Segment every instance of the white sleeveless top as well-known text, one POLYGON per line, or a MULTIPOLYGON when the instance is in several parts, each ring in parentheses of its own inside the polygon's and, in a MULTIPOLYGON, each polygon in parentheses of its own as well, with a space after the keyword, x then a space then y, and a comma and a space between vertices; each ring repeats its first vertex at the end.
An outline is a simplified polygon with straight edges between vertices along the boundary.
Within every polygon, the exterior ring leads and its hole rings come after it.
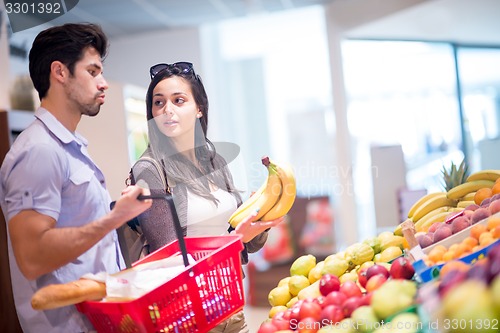
POLYGON ((229 226, 228 221, 230 216, 237 209, 237 202, 234 196, 228 192, 221 189, 218 189, 211 193, 219 200, 218 205, 211 201, 197 195, 188 190, 187 191, 188 204, 187 215, 187 237, 200 236, 217 236, 227 234, 227 230, 229 226))

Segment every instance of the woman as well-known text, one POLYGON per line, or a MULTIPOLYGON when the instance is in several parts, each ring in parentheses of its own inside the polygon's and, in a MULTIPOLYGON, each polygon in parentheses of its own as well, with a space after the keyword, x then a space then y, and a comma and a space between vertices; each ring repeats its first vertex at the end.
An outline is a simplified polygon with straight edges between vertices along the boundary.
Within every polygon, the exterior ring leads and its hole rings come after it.
MULTIPOLYGON (((173 195, 177 213, 185 236, 216 236, 228 234, 228 219, 242 202, 240 194, 235 187, 225 159, 217 153, 215 147, 207 137, 208 119, 208 99, 200 77, 195 73, 191 63, 180 62, 172 64, 158 64, 150 68, 151 81, 146 96, 148 131, 150 143, 143 155, 152 159, 160 166, 161 172, 154 164, 147 160, 141 160, 133 166, 133 177, 137 184, 146 183, 152 194, 161 194, 170 191, 173 195)), ((166 201, 156 199, 150 209, 137 217, 149 246, 149 252, 153 251, 176 239, 174 223, 166 201)), ((273 221, 253 222, 253 215, 229 232, 241 235, 245 248, 242 254, 242 261, 245 265, 248 261, 248 253, 256 252, 262 247, 267 239, 267 230, 283 221, 283 217, 273 221)), ((240 312, 218 326, 210 332, 248 332, 243 313, 240 312)))

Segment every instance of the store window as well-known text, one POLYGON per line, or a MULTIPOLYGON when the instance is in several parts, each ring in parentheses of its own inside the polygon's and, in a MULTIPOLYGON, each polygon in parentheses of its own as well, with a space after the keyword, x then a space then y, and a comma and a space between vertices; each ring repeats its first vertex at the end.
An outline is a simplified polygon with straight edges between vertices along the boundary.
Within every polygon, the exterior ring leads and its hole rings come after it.
POLYGON ((375 185, 372 162, 374 148, 400 146, 404 156, 404 164, 387 162, 393 168, 403 168, 406 175, 403 186, 408 190, 425 190, 430 192, 443 191, 442 167, 450 167, 451 162, 458 164, 465 158, 469 164, 471 170, 500 167, 498 154, 493 153, 500 145, 498 130, 500 126, 500 66, 500 49, 458 47, 449 43, 425 42, 347 40, 342 44, 349 128, 353 142, 354 177, 356 201, 364 223, 375 222, 374 194, 377 190, 366 185, 375 185))
POLYGON ((457 56, 464 120, 463 124, 465 137, 464 144, 468 158, 474 170, 485 169, 500 169, 500 157, 498 153, 500 146, 500 48, 457 47, 457 56))

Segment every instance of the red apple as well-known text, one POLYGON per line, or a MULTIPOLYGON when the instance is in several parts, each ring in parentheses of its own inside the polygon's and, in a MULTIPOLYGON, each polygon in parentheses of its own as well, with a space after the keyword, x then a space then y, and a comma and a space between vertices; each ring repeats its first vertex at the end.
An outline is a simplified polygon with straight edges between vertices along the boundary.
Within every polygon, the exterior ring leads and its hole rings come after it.
POLYGON ((356 309, 362 304, 362 300, 361 296, 354 296, 349 298, 343 303, 342 307, 344 315, 346 318, 351 316, 352 312, 356 309))
POLYGON ((345 301, 348 297, 343 293, 339 291, 334 291, 330 293, 325 297, 325 298, 323 306, 325 307, 329 305, 336 305, 341 306, 345 301))
POLYGON ((367 281, 366 272, 368 268, 369 267, 362 267, 358 272, 358 282, 364 289, 367 281))
POLYGON ((320 295, 322 296, 319 296, 313 299, 312 301, 318 304, 323 308, 325 305, 324 306, 325 296, 320 295))
POLYGON ((267 321, 263 323, 262 323, 259 328, 257 332, 258 333, 273 333, 278 331, 278 330, 272 323, 272 322, 267 321))
POLYGON ((321 314, 321 324, 324 326, 328 325, 332 325, 338 322, 343 319, 344 319, 344 315, 342 307, 338 305, 332 305, 334 304, 330 305, 329 305, 322 309, 321 314))
POLYGON ((290 320, 286 319, 284 316, 285 312, 283 311, 284 312, 279 312, 275 314, 271 320, 271 323, 276 327, 278 331, 281 330, 285 330, 289 329, 290 325, 290 320))
POLYGON ((321 276, 319 283, 319 287, 320 293, 324 296, 328 295, 330 292, 334 291, 338 291, 340 287, 340 281, 338 277, 332 274, 325 274, 321 276))
POLYGON ((318 303, 311 301, 306 301, 300 306, 299 315, 300 320, 301 320, 307 317, 313 318, 317 321, 320 321, 321 317, 321 312, 322 308, 321 307, 318 303))
POLYGON ((387 281, 388 278, 384 275, 382 274, 378 274, 371 277, 370 278, 367 282, 366 289, 367 292, 372 292, 377 289, 383 284, 387 281))
POLYGON ((359 298, 362 294, 362 292, 359 286, 353 281, 349 280, 342 283, 342 284, 339 291, 343 293, 348 297, 359 296, 359 298))
POLYGON ((297 325, 297 324, 300 320, 300 314, 299 316, 300 307, 294 305, 293 307, 289 309, 290 311, 289 322, 289 326, 291 329, 293 325, 297 325))
POLYGON ((371 298, 373 294, 374 293, 368 292, 364 294, 363 294, 361 298, 361 306, 366 305, 370 305, 371 303, 371 298))
POLYGON ((315 333, 320 329, 321 325, 319 321, 314 318, 308 317, 304 317, 298 324, 298 328, 297 332, 300 333, 315 333))
POLYGON ((372 276, 380 274, 385 275, 388 279, 390 275, 390 274, 388 270, 385 266, 378 264, 374 264, 368 268, 366 274, 367 280, 369 280, 372 276))
POLYGON ((392 278, 401 279, 405 279, 409 280, 412 279, 415 273, 415 269, 411 263, 407 258, 403 257, 398 257, 392 262, 390 270, 390 275, 392 278))

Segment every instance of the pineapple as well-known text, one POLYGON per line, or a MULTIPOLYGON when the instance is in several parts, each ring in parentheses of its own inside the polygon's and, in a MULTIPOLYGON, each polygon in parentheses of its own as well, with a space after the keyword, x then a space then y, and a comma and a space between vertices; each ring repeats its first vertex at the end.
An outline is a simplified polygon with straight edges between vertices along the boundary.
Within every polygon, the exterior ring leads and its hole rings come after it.
POLYGON ((446 192, 453 188, 461 184, 465 183, 467 178, 469 175, 469 171, 468 167, 465 162, 465 157, 458 167, 452 162, 449 170, 447 170, 444 165, 442 171, 444 183, 443 185, 446 192))

